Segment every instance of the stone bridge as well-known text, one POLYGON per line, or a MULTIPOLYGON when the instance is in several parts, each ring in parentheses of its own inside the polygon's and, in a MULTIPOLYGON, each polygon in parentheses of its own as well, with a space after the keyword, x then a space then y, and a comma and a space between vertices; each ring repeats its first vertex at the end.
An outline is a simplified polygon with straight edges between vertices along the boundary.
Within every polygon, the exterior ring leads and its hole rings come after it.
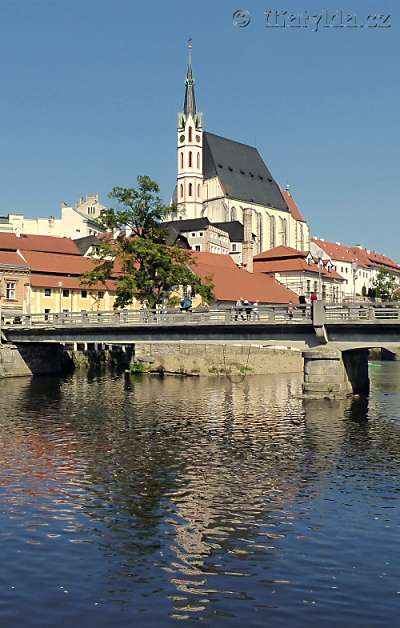
POLYGON ((386 306, 371 304, 357 304, 330 306, 318 301, 312 310, 308 307, 297 307, 291 314, 285 306, 263 306, 254 311, 237 310, 233 308, 191 312, 134 310, 124 310, 113 312, 82 312, 24 316, 13 325, 3 326, 2 333, 4 339, 16 345, 31 343, 51 343, 103 347, 107 345, 133 345, 140 342, 163 343, 261 343, 265 346, 286 346, 299 348, 303 350, 305 375, 304 387, 305 393, 311 396, 342 396, 350 392, 363 393, 368 392, 368 350, 372 348, 382 349, 394 358, 400 355, 400 305, 386 306))

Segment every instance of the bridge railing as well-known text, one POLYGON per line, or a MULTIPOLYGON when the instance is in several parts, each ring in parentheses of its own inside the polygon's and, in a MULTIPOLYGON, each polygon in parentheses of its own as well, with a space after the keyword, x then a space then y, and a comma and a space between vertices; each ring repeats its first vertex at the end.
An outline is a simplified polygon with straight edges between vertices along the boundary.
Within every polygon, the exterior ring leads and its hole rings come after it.
POLYGON ((224 324, 271 322, 309 322, 311 318, 311 309, 307 306, 298 306, 291 311, 286 305, 271 305, 267 306, 248 307, 244 306, 240 308, 232 307, 197 310, 186 312, 175 309, 159 309, 155 310, 143 309, 137 310, 97 311, 64 312, 58 313, 43 313, 20 316, 17 322, 20 327, 44 327, 109 326, 153 324, 161 325, 204 324, 208 323, 213 325, 224 324))
POLYGON ((364 304, 347 304, 345 305, 325 305, 325 317, 327 323, 337 321, 351 321, 356 322, 369 321, 400 320, 400 305, 364 304))
MULTIPOLYGON (((207 324, 213 325, 269 323, 291 323, 295 324, 310 323, 312 319, 312 311, 310 306, 303 306, 289 307, 285 305, 265 305, 254 307, 232 307, 205 309, 195 309, 191 312, 186 312, 175 309, 163 309, 151 310, 147 309, 107 311, 90 311, 50 313, 45 313, 26 315, 19 315, 13 323, 19 327, 70 327, 139 325, 154 324, 158 325, 207 324)), ((325 305, 323 312, 323 323, 345 322, 400 321, 400 305, 362 304, 347 304, 343 305, 325 305)))

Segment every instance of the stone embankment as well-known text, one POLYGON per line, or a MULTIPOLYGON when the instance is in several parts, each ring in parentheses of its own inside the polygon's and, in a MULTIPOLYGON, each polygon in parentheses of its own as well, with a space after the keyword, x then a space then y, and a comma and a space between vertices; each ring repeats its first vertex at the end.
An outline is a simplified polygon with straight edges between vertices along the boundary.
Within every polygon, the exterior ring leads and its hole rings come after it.
POLYGON ((145 372, 152 372, 164 374, 172 374, 188 376, 211 376, 220 375, 236 377, 240 376, 291 373, 301 373, 303 369, 303 360, 301 351, 296 349, 268 347, 254 344, 214 344, 192 343, 168 344, 136 343, 135 348, 135 365, 145 372))
POLYGON ((60 374, 71 368, 72 365, 62 346, 56 344, 52 345, 36 344, 35 343, 17 346, 9 344, 4 344, 0 346, 0 378, 16 377, 23 376, 60 374))

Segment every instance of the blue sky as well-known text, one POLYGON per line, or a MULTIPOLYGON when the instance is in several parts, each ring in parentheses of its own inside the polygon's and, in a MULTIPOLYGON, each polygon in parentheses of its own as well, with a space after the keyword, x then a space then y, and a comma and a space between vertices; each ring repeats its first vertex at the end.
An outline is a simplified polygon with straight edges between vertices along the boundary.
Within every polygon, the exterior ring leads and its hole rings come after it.
POLYGON ((148 174, 160 183, 164 198, 168 200, 175 182, 176 112, 182 108, 187 38, 193 37, 193 60, 199 109, 204 112, 206 130, 257 146, 276 179, 283 185, 288 184, 316 236, 353 244, 360 243, 399 258, 398 246, 400 226, 399 209, 400 84, 399 80, 400 10, 394 0, 323 2, 228 0, 194 2, 179 0, 138 2, 126 0, 0 0, 0 60, 1 76, 0 125, 0 214, 18 210, 30 216, 57 214, 61 201, 74 202, 82 195, 99 192, 104 200, 114 185, 133 186, 138 174, 148 174), (391 28, 278 29, 265 28, 264 9, 314 13, 339 8, 356 13, 360 22, 370 13, 391 14, 391 28), (253 18, 247 29, 232 26, 232 12, 239 7, 249 9, 253 18))

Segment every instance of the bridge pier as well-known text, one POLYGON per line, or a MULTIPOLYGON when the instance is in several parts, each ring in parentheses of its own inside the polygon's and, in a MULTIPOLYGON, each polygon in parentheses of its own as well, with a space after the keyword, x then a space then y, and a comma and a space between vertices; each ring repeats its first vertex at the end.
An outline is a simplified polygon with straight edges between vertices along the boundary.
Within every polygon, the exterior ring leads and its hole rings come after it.
POLYGON ((304 378, 303 391, 306 397, 319 398, 342 398, 352 394, 368 394, 369 390, 368 363, 368 349, 362 349, 345 351, 323 348, 303 352, 304 362, 304 378))

